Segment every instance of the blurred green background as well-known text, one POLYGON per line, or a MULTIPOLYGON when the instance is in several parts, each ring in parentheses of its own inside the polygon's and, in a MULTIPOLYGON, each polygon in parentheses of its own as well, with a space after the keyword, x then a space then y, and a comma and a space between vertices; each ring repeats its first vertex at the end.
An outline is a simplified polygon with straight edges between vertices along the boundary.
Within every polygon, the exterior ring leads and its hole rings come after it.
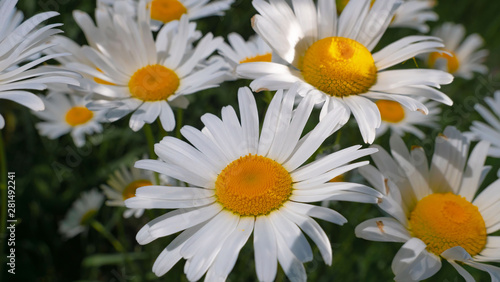
MULTIPOLYGON (((103 206, 96 218, 119 239, 131 256, 133 267, 126 263, 107 240, 92 229, 69 240, 63 240, 58 231, 58 225, 73 202, 81 193, 106 182, 108 175, 124 163, 129 163, 147 153, 147 143, 142 131, 135 133, 128 128, 128 117, 106 126, 103 134, 93 138, 95 145, 88 143, 82 148, 76 148, 68 135, 54 141, 39 136, 33 125, 38 121, 27 109, 2 99, 0 111, 8 120, 8 126, 3 130, 9 171, 16 172, 16 214, 19 222, 16 228, 16 276, 2 274, 2 281, 128 281, 158 280, 163 281, 187 281, 183 272, 184 261, 179 262, 172 270, 159 279, 150 271, 157 256, 175 236, 159 239, 145 246, 139 246, 135 240, 135 233, 152 218, 164 213, 161 209, 147 213, 140 219, 122 219, 122 209, 103 206)), ((462 131, 468 130, 472 120, 480 118, 472 107, 500 87, 500 16, 500 2, 483 0, 467 1, 438 1, 435 11, 441 16, 437 23, 430 23, 431 27, 446 21, 465 24, 467 34, 478 33, 485 39, 485 47, 491 51, 486 63, 491 73, 486 76, 477 75, 470 82, 459 78, 442 89, 456 102, 453 107, 443 106, 441 128, 427 130, 429 138, 422 140, 406 135, 407 145, 422 145, 431 156, 435 136, 447 125, 455 125, 462 131)), ((393 275, 390 267, 393 257, 402 244, 370 242, 354 237, 354 227, 364 220, 383 215, 375 206, 351 203, 334 203, 331 207, 343 214, 350 221, 341 227, 329 223, 319 222, 330 237, 334 254, 332 267, 325 266, 316 247, 313 261, 305 264, 309 281, 392 281, 393 275)), ((54 10, 62 14, 51 21, 65 23, 62 28, 67 36, 82 44, 86 41, 72 17, 72 10, 79 9, 93 15, 94 1, 46 0, 19 0, 18 7, 27 18, 39 12, 54 10)), ((229 104, 236 106, 236 92, 239 87, 248 85, 248 81, 224 82, 219 88, 204 91, 190 96, 191 103, 184 115, 184 123, 201 128, 200 116, 207 112, 219 115, 221 107, 229 104)), ((224 36, 231 32, 238 32, 247 38, 253 33, 249 20, 255 13, 250 0, 237 0, 224 17, 212 17, 198 21, 198 29, 205 33, 210 31, 219 36, 224 36)), ((256 281, 251 242, 244 247, 228 281, 256 281)), ((342 129, 341 147, 363 143, 355 124, 351 123, 342 129)), ((443 262, 443 269, 429 281, 459 281, 463 280, 449 264, 443 262)), ((412 29, 389 29, 377 48, 405 35, 416 34, 412 29)), ((493 168, 482 187, 491 183, 500 165, 498 161, 487 159, 493 168)), ((491 280, 486 273, 466 267, 479 282, 491 280)), ((258 92, 257 97, 261 118, 267 105, 264 94, 258 92)), ((376 141, 387 149, 389 140, 387 135, 376 141)), ((288 281, 280 269, 276 281, 288 281)), ((314 126, 316 112, 308 124, 309 129, 314 126)), ((154 135, 159 136, 158 124, 153 124, 154 135)), ((331 136, 324 145, 332 144, 337 136, 331 136)), ((5 264, 3 256, 0 261, 5 264)))

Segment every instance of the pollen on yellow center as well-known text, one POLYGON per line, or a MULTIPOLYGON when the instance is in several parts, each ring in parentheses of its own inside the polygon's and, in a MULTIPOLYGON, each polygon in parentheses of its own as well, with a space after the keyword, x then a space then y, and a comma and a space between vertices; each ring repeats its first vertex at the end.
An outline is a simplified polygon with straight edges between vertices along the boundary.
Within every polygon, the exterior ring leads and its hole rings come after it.
POLYGON ((141 187, 153 185, 151 181, 143 179, 139 179, 141 180, 136 180, 128 184, 122 192, 123 200, 129 199, 130 198, 135 197, 135 193, 137 189, 141 187))
POLYGON ((180 1, 176 0, 153 0, 151 3, 151 18, 165 23, 176 20, 180 19, 182 15, 187 13, 187 9, 180 1))
POLYGON ((376 104, 380 112, 381 118, 384 121, 392 123, 397 123, 401 122, 404 118, 405 116, 405 112, 403 108, 400 103, 394 101, 386 100, 377 100, 376 104))
POLYGON ((240 64, 244 63, 257 62, 271 62, 272 60, 272 54, 270 53, 266 53, 266 54, 254 56, 255 57, 246 58, 244 59, 239 62, 240 64))
POLYGON ((328 37, 315 42, 307 50, 299 66, 305 81, 322 91, 332 96, 340 97, 359 94, 367 92, 375 83, 377 78, 377 69, 370 51, 365 46, 354 40, 342 37, 328 37))
POLYGON ((459 68, 460 64, 456 54, 451 51, 447 50, 442 51, 446 51, 451 54, 435 52, 432 52, 429 56, 429 65, 432 69, 436 64, 436 62, 440 59, 446 60, 446 64, 447 70, 449 73, 453 73, 457 71, 459 68))
POLYGON ((282 206, 289 198, 292 192, 292 179, 288 171, 281 165, 273 160, 262 156, 249 154, 238 159, 226 166, 218 176, 215 185, 217 201, 226 209, 231 211, 241 216, 253 216, 266 215, 282 206))
POLYGON ((472 256, 477 255, 485 247, 487 236, 486 229, 484 220, 477 207, 468 201, 463 197, 450 193, 444 194, 432 194, 425 197, 418 202, 410 217, 410 228, 413 235, 427 244, 427 250, 437 255, 450 248, 457 246, 461 246, 472 256))
POLYGON ((71 108, 66 112, 65 119, 68 124, 72 126, 76 126, 87 123, 88 121, 92 119, 94 113, 85 107, 80 106, 76 106, 71 108))
POLYGON ((180 84, 179 78, 174 71, 161 65, 156 64, 154 65, 149 65, 138 70, 133 74, 128 84, 129 90, 133 97, 145 101, 154 101, 165 100, 177 90, 180 84))

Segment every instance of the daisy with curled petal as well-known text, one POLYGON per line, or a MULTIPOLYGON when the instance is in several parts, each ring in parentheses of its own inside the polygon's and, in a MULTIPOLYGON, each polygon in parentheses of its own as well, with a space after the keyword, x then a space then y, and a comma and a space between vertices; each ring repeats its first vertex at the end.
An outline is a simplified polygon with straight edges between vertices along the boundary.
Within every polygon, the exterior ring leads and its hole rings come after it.
MULTIPOLYGON (((195 48, 190 48, 193 38, 197 35, 195 23, 189 23, 186 17, 166 25, 160 30, 155 41, 148 25, 148 17, 145 12, 139 13, 137 21, 125 16, 102 11, 97 14, 100 25, 96 27, 88 15, 81 12, 74 12, 75 19, 83 29, 91 46, 83 46, 82 51, 93 65, 88 65, 80 62, 66 63, 67 67, 86 74, 86 83, 94 93, 101 95, 87 105, 91 110, 107 110, 106 117, 113 122, 132 112, 128 126, 135 131, 141 129, 145 123, 152 123, 159 117, 164 130, 171 131, 175 126, 175 119, 171 106, 178 102, 187 102, 186 95, 217 86, 226 72, 220 69, 226 64, 220 60, 205 65, 207 57, 223 42, 221 37, 214 38, 211 33, 204 36, 197 44, 195 48), (115 34, 109 39, 106 34, 115 34)), ((143 7, 146 3, 142 1, 138 4, 143 7)))
MULTIPOLYGON (((392 19, 388 27, 396 27, 411 28, 417 30, 422 33, 427 33, 429 30, 429 26, 425 23, 428 21, 435 21, 438 19, 438 15, 431 10, 436 4, 436 0, 404 0, 401 4, 396 10, 392 19)), ((336 0, 338 15, 342 12, 349 1, 350 0, 336 0)), ((376 0, 371 0, 371 6, 376 0)))
MULTIPOLYGON (((63 24, 51 24, 43 27, 39 24, 59 14, 55 12, 49 12, 38 14, 21 23, 22 19, 22 13, 17 11, 15 7, 17 0, 0 0, 0 99, 5 99, 13 101, 29 108, 35 111, 39 111, 44 109, 43 101, 38 97, 27 90, 42 90, 47 88, 47 83, 59 83, 75 85, 79 85, 78 81, 74 78, 76 74, 66 71, 56 69, 49 67, 34 67, 54 58, 69 55, 60 53, 39 57, 30 62, 26 63, 21 66, 17 66, 29 58, 38 56, 44 49, 52 47, 46 43, 52 35, 62 32, 55 28, 63 24)), ((0 114, 0 129, 4 127, 5 123, 4 119, 0 114)))
POLYGON ((472 121, 472 125, 470 128, 473 138, 471 139, 479 140, 483 140, 487 141, 491 143, 491 147, 489 148, 488 155, 496 158, 500 158, 500 91, 495 91, 494 97, 486 97, 484 100, 489 107, 490 110, 480 104, 476 104, 474 107, 477 112, 481 115, 486 122, 478 121, 472 121))
POLYGON ((375 129, 379 127, 381 122, 380 114, 373 100, 383 99, 396 101, 412 111, 421 110, 427 115, 428 109, 414 97, 425 97, 451 106, 452 101, 444 94, 436 89, 442 84, 449 84, 453 78, 450 74, 440 71, 423 69, 388 70, 386 69, 422 53, 434 51, 443 46, 438 38, 425 36, 411 36, 403 38, 374 53, 372 51, 384 33, 391 20, 398 3, 396 0, 376 0, 371 8, 368 0, 351 0, 338 19, 334 2, 329 0, 319 0, 317 10, 312 0, 292 0, 293 9, 283 0, 267 2, 263 0, 254 0, 253 4, 259 13, 253 19, 253 28, 286 63, 259 62, 243 64, 237 67, 238 74, 246 78, 254 79, 250 85, 253 90, 288 88, 297 81, 301 84, 299 91, 300 96, 313 96, 316 103, 323 103, 320 119, 335 108, 345 108, 341 122, 346 123, 352 113, 357 121, 364 141, 371 144, 375 138, 375 129))
POLYGON ((378 204, 381 209, 388 213, 390 217, 373 218, 358 225, 355 230, 356 236, 373 241, 398 242, 405 243, 393 258, 392 267, 396 281, 419 281, 433 276, 441 267, 441 260, 445 259, 468 281, 473 281, 472 276, 461 266, 465 264, 488 272, 494 281, 500 281, 500 268, 483 262, 500 262, 500 241, 498 236, 487 236, 500 230, 500 180, 495 181, 477 195, 478 189, 490 168, 483 165, 490 145, 483 140, 477 144, 467 160, 469 145, 467 138, 453 127, 447 127, 443 135, 437 136, 435 149, 429 169, 425 151, 420 147, 413 147, 410 153, 400 137, 393 135, 390 141, 392 156, 380 147, 378 153, 372 155, 376 167, 366 166, 359 169, 360 173, 376 188, 385 195, 378 204))
POLYGON ((441 111, 437 102, 433 101, 428 101, 425 99, 417 99, 428 108, 428 114, 426 115, 419 111, 410 111, 394 101, 386 100, 379 100, 375 102, 380 112, 381 118, 381 126, 376 131, 376 136, 379 137, 391 129, 392 132, 402 136, 407 132, 411 133, 421 139, 425 138, 425 133, 415 126, 423 126, 433 128, 437 128, 438 126, 439 115, 441 111))
MULTIPOLYGON (((140 187, 149 186, 155 184, 154 176, 152 172, 144 170, 140 170, 134 167, 128 167, 122 166, 120 169, 115 171, 109 178, 106 184, 102 184, 100 187, 108 198, 105 205, 112 206, 125 206, 124 202, 125 200, 135 196, 135 191, 140 187)), ((123 218, 128 218, 133 215, 137 218, 143 215, 144 209, 126 209, 123 214, 123 218)))
POLYGON ((151 208, 176 209, 151 221, 138 232, 136 238, 140 244, 147 244, 158 238, 185 230, 169 244, 159 256, 153 266, 154 273, 159 276, 164 274, 183 257, 187 260, 184 270, 189 281, 199 280, 207 272, 206 281, 222 281, 227 278, 237 259, 239 252, 253 232, 256 273, 259 281, 270 281, 275 278, 278 262, 291 281, 306 281, 306 274, 303 263, 312 260, 311 248, 303 232, 317 245, 326 264, 331 264, 332 253, 328 237, 311 216, 339 224, 345 223, 346 219, 336 211, 307 203, 325 200, 341 200, 372 203, 377 201, 378 192, 363 185, 352 183, 329 183, 330 179, 352 169, 365 165, 367 161, 347 164, 352 161, 375 152, 375 148, 359 150, 360 146, 354 146, 326 156, 307 165, 301 166, 331 133, 339 127, 341 109, 332 111, 312 131, 300 138, 313 107, 312 97, 305 97, 293 112, 296 90, 295 86, 284 94, 283 90, 277 91, 268 108, 260 135, 258 113, 255 99, 248 88, 240 88, 238 95, 241 119, 237 117, 235 110, 229 106, 222 108, 222 120, 209 113, 201 117, 206 128, 200 131, 188 126, 182 128, 181 133, 192 145, 172 137, 165 137, 154 149, 161 160, 141 160, 136 163, 136 167, 155 171, 188 183, 190 187, 174 187, 150 186, 137 189, 136 196, 125 201, 128 208, 151 208))
POLYGON ((32 113, 43 120, 35 125, 41 135, 52 139, 56 139, 65 134, 70 133, 76 146, 81 148, 85 143, 85 135, 90 135, 102 132, 102 127, 101 123, 105 121, 104 116, 104 112, 94 112, 85 107, 86 101, 83 97, 79 96, 74 93, 68 94, 57 92, 50 92, 47 97, 40 96, 46 106, 45 111, 35 112, 32 113))
POLYGON ((219 46, 219 52, 226 60, 230 65, 232 69, 232 75, 237 78, 235 71, 236 66, 243 63, 254 62, 271 62, 273 59, 271 48, 264 42, 260 36, 256 35, 252 36, 247 42, 238 33, 230 33, 228 36, 229 45, 225 42, 219 46))
POLYGON ((476 34, 471 34, 464 39, 465 33, 465 29, 463 25, 451 23, 447 22, 433 30, 432 34, 437 37, 442 38, 444 46, 440 52, 434 52, 429 54, 426 58, 426 62, 429 67, 446 71, 456 76, 466 79, 472 79, 474 72, 485 74, 488 72, 488 68, 482 64, 490 52, 484 49, 478 50, 484 45, 484 41, 480 35, 476 34))
POLYGON ((104 195, 96 189, 92 189, 91 191, 83 192, 80 198, 75 201, 63 220, 59 224, 59 231, 64 237, 68 239, 73 237, 87 230, 90 220, 92 220, 100 208, 104 200, 104 195))

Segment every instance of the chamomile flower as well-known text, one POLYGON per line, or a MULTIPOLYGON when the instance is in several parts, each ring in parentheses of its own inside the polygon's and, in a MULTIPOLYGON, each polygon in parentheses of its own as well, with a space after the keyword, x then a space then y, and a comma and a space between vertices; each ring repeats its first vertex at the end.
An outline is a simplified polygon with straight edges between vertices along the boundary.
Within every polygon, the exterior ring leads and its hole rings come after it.
POLYGON ((59 232, 66 238, 72 238, 88 229, 89 224, 100 208, 104 200, 104 195, 96 190, 98 189, 92 189, 91 191, 87 191, 82 193, 81 197, 75 201, 63 220, 59 223, 59 232))
MULTIPOLYGON (((428 21, 435 21, 438 19, 438 15, 434 12, 432 10, 436 3, 436 1, 432 0, 404 0, 399 7, 395 12, 393 17, 388 27, 399 27, 410 28, 418 30, 419 32, 426 33, 429 31, 429 26, 425 23, 428 21)), ((336 0, 337 8, 337 12, 340 14, 343 10, 349 1, 350 0, 336 0)), ((371 4, 372 6, 375 0, 371 0, 371 4)))
POLYGON ((260 36, 256 35, 252 36, 247 42, 238 33, 230 33, 228 36, 229 45, 225 42, 219 46, 219 52, 226 60, 230 64, 231 72, 235 78, 237 77, 235 71, 236 66, 243 63, 254 62, 271 62, 273 58, 271 48, 264 42, 260 36))
POLYGON ((188 183, 188 187, 147 186, 136 189, 136 196, 125 201, 128 208, 149 208, 176 209, 151 221, 138 232, 136 238, 140 244, 147 244, 156 239, 183 231, 165 249, 159 256, 153 266, 154 273, 159 276, 164 274, 183 257, 187 260, 184 270, 189 281, 199 280, 206 273, 206 281, 224 281, 236 262, 239 251, 253 233, 256 272, 259 281, 271 281, 275 278, 278 262, 288 277, 297 281, 306 281, 306 274, 303 263, 312 260, 311 248, 303 232, 307 234, 318 247, 326 264, 331 264, 332 254, 328 237, 311 216, 339 224, 345 223, 346 219, 337 212, 307 203, 325 200, 342 200, 373 203, 377 201, 378 192, 363 185, 343 182, 335 183, 327 182, 334 177, 368 162, 347 163, 377 151, 355 146, 333 153, 307 165, 301 166, 331 133, 338 128, 342 109, 332 111, 312 131, 300 138, 306 122, 313 108, 312 97, 306 97, 293 112, 296 89, 292 88, 284 94, 282 90, 277 91, 267 110, 260 135, 258 113, 255 99, 248 88, 240 88, 238 95, 241 119, 230 105, 222 109, 222 120, 209 113, 201 117, 206 128, 200 131, 188 126, 182 128, 181 133, 192 145, 172 137, 165 137, 154 149, 161 160, 141 160, 136 163, 136 167, 155 171, 188 183))
MULTIPOLYGON (((22 22, 23 17, 22 13, 16 10, 16 0, 0 0, 0 99, 5 99, 13 101, 29 108, 35 111, 40 111, 44 109, 44 105, 42 100, 34 94, 25 90, 42 90, 47 88, 47 83, 59 83, 75 85, 79 85, 73 73, 66 71, 55 69, 47 66, 35 68, 34 67, 54 58, 68 55, 69 54, 58 53, 36 58, 32 61, 19 66, 19 64, 27 61, 27 59, 39 56, 44 49, 52 47, 47 42, 52 35, 62 32, 55 28, 63 24, 51 24, 43 27, 39 24, 59 14, 55 12, 48 12, 38 14, 22 22)), ((0 129, 4 127, 5 121, 1 114, 0 117, 0 129)))
POLYGON ((151 19, 151 26, 152 30, 158 30, 162 25, 179 19, 185 14, 190 21, 212 16, 223 16, 225 11, 229 9, 234 0, 147 0, 147 6, 136 6, 137 0, 99 0, 98 3, 110 7, 120 14, 125 14, 133 16, 137 14, 137 7, 140 9, 147 9, 151 19))
MULTIPOLYGON (((200 33, 195 32, 196 24, 188 22, 186 17, 166 25, 160 30, 155 41, 147 23, 149 19, 145 12, 139 13, 137 22, 126 16, 104 12, 99 14, 99 26, 95 26, 88 15, 81 12, 74 12, 75 19, 83 29, 90 46, 83 46, 82 50, 92 65, 79 62, 68 63, 64 66, 84 74, 87 87, 97 95, 87 106, 93 110, 107 110, 106 117, 112 122, 117 120, 132 112, 129 125, 132 130, 136 131, 142 128, 145 123, 153 123, 158 117, 165 130, 170 131, 175 127, 175 118, 171 107, 187 103, 186 95, 217 86, 226 72, 221 69, 226 64, 221 60, 215 60, 208 65, 207 59, 223 41, 220 37, 214 38, 211 33, 204 36, 195 47, 191 48, 193 39, 200 33)), ((138 5, 145 6, 144 0, 138 5)))
MULTIPOLYGON (((112 206, 125 206, 124 202, 125 200, 135 196, 135 191, 140 187, 153 185, 155 182, 153 173, 145 170, 140 170, 134 167, 128 167, 122 166, 120 169, 115 171, 109 178, 106 184, 102 184, 100 187, 103 191, 108 199, 105 205, 112 206)), ((137 218, 143 215, 144 209, 126 209, 123 214, 123 218, 128 218, 133 215, 137 218)))
POLYGON ((425 134, 416 126, 423 126, 433 128, 437 128, 438 126, 439 115, 441 111, 437 102, 433 101, 428 101, 425 99, 417 99, 427 107, 429 111, 427 115, 419 111, 410 111, 397 102, 388 100, 379 100, 375 102, 380 112, 382 122, 380 126, 376 131, 376 137, 380 136, 387 132, 390 128, 392 132, 402 136, 407 132, 411 133, 421 139, 425 138, 425 134))
POLYGON ((429 67, 446 71, 456 76, 466 79, 472 79, 474 72, 485 74, 488 72, 488 68, 482 64, 490 52, 484 49, 478 50, 484 45, 484 41, 480 35, 476 34, 471 34, 464 39, 465 33, 465 29, 463 25, 450 23, 448 22, 434 29, 432 33, 436 37, 442 38, 444 46, 440 52, 434 52, 429 54, 426 58, 426 62, 429 67))
POLYGON ((335 2, 328 0, 319 0, 317 10, 312 0, 292 0, 293 9, 282 0, 267 2, 263 0, 254 0, 253 4, 259 13, 253 19, 253 28, 287 64, 281 64, 270 62, 259 62, 243 64, 237 67, 237 73, 246 78, 254 79, 250 85, 253 90, 288 88, 295 82, 300 82, 299 95, 304 96, 313 96, 316 103, 323 103, 320 119, 333 110, 339 108, 345 109, 341 122, 346 123, 352 113, 357 121, 364 141, 370 143, 374 142, 376 129, 380 126, 381 118, 374 101, 380 99, 396 101, 412 111, 420 110, 427 114, 429 110, 414 97, 425 97, 449 105, 453 104, 450 98, 436 89, 442 84, 449 84, 453 78, 450 74, 440 71, 424 69, 386 70, 394 65, 410 59, 418 54, 434 51, 443 46, 438 38, 425 36, 411 36, 403 38, 374 53, 372 51, 386 30, 398 5, 397 0, 376 0, 371 8, 368 0, 351 0, 337 20, 335 2))
POLYGON ((488 155, 496 158, 500 158, 500 91, 495 91, 494 97, 486 97, 484 100, 489 107, 489 109, 480 104, 476 104, 474 107, 477 112, 481 115, 486 122, 478 121, 472 121, 472 125, 470 128, 470 130, 473 135, 473 139, 479 140, 483 140, 487 141, 491 143, 491 147, 489 148, 488 155))
POLYGON ((81 147, 85 144, 85 135, 90 135, 102 132, 102 127, 101 123, 105 121, 104 112, 93 112, 84 106, 87 102, 84 98, 74 93, 68 94, 57 92, 50 92, 47 97, 40 96, 46 106, 45 111, 35 112, 32 113, 43 120, 35 125, 41 135, 52 139, 56 139, 63 135, 70 133, 76 146, 81 147))
POLYGON ((497 236, 488 235, 500 230, 500 179, 494 182, 477 195, 478 189, 490 167, 484 166, 489 144, 484 141, 477 143, 467 162, 469 144, 466 138, 453 127, 447 127, 443 135, 437 136, 435 149, 429 169, 425 153, 421 147, 413 147, 410 153, 399 136, 393 135, 391 139, 392 158, 385 150, 377 146, 379 153, 371 155, 377 167, 367 166, 359 169, 360 173, 376 188, 385 195, 377 205, 391 216, 374 218, 357 225, 355 231, 356 235, 367 240, 405 243, 393 258, 392 267, 396 281, 416 281, 426 279, 434 275, 441 267, 444 258, 468 281, 473 281, 472 276, 461 266, 465 264, 488 272, 494 281, 500 281, 500 268, 483 262, 500 261, 500 242, 497 236))

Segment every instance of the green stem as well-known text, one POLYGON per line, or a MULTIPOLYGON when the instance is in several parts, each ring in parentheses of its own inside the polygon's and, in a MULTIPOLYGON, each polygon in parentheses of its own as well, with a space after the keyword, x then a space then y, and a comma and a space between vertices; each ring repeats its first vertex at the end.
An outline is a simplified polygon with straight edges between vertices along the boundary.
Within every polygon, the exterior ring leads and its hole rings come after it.
POLYGON ((90 223, 91 226, 102 235, 112 244, 116 251, 123 253, 125 252, 125 249, 121 243, 99 222, 95 220, 91 220, 90 223))
MULTIPOLYGON (((148 145, 149 152, 149 156, 151 159, 155 159, 158 157, 157 156, 154 151, 154 149, 155 139, 150 125, 149 124, 145 124, 144 127, 144 133, 145 133, 148 145)), ((160 183, 159 178, 159 174, 156 172, 154 172, 155 181, 156 183, 154 184, 158 185, 160 183)))
POLYGON ((181 139, 181 133, 180 131, 182 126, 183 120, 183 114, 184 112, 182 108, 178 108, 177 110, 176 121, 176 137, 179 139, 181 139))
POLYGON ((1 216, 0 247, 0 255, 2 259, 0 259, 0 275, 4 274, 3 273, 3 269, 4 265, 3 260, 6 256, 4 253, 4 249, 6 241, 5 241, 7 233, 6 234, 7 214, 7 163, 5 153, 4 143, 2 133, 0 130, 0 179, 1 201, 1 206, 0 210, 1 216))

